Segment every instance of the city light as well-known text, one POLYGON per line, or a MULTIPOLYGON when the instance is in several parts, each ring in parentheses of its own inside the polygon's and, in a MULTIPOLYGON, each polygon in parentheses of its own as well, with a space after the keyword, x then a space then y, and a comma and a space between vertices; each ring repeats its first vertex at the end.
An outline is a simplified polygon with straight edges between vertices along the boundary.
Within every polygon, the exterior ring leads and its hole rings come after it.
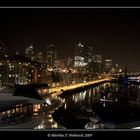
MULTIPOLYGON (((40 117, 41 123, 38 125, 32 127, 35 129, 55 129, 60 127, 57 121, 67 126, 73 124, 77 127, 81 127, 79 119, 86 123, 82 127, 85 129, 94 129, 103 127, 103 123, 99 124, 94 115, 94 110, 104 118, 101 120, 113 120, 116 128, 118 127, 118 123, 122 122, 125 124, 127 120, 134 121, 133 116, 136 116, 136 119, 140 118, 135 111, 140 108, 140 80, 139 49, 134 48, 140 45, 139 36, 140 10, 128 10, 127 8, 128 14, 124 13, 125 10, 119 10, 117 15, 113 10, 106 12, 104 8, 99 12, 94 8, 84 9, 84 15, 82 9, 71 11, 74 8, 71 8, 67 11, 65 7, 60 13, 58 9, 53 11, 53 8, 49 9, 46 8, 35 10, 38 14, 34 13, 34 10, 27 10, 21 14, 17 12, 20 16, 13 14, 12 9, 6 16, 4 8, 0 8, 1 21, 0 24, 2 41, 0 41, 0 123, 0 127, 8 125, 13 125, 19 121, 22 122, 32 120, 40 117), (21 15, 24 15, 22 19, 21 15), (25 116, 29 119, 24 118, 25 116)), ((133 127, 130 129, 139 129, 139 127, 133 127)), ((34 123, 30 123, 32 126, 34 123)))

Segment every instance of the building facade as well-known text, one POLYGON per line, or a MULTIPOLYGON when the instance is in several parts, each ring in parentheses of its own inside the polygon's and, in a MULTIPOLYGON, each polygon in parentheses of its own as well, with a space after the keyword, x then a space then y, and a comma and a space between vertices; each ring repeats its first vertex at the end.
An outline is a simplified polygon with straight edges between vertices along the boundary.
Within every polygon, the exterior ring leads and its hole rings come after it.
POLYGON ((48 67, 53 67, 54 66, 54 62, 57 58, 57 52, 54 45, 52 44, 51 44, 47 46, 47 63, 48 67))
POLYGON ((105 59, 105 72, 109 73, 111 71, 112 67, 112 59, 105 59))

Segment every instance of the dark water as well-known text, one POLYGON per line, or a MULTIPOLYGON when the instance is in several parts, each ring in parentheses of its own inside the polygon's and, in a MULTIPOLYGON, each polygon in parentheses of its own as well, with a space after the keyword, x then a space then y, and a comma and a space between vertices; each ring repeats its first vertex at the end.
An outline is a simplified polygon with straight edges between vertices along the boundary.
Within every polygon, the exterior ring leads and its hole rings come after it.
POLYGON ((85 125, 89 122, 90 122, 89 118, 93 116, 93 111, 104 123, 113 125, 113 128, 117 128, 117 124, 118 125, 131 122, 138 121, 140 120, 139 93, 139 87, 137 86, 126 86, 122 84, 114 83, 105 83, 94 87, 90 87, 89 89, 82 91, 78 92, 66 93, 61 95, 62 98, 65 98, 65 102, 62 107, 55 111, 53 115, 54 119, 60 124, 69 129, 84 129, 85 125), (106 100, 108 101, 102 101, 100 100, 104 98, 108 99, 106 100), (129 103, 130 100, 133 103, 129 103))

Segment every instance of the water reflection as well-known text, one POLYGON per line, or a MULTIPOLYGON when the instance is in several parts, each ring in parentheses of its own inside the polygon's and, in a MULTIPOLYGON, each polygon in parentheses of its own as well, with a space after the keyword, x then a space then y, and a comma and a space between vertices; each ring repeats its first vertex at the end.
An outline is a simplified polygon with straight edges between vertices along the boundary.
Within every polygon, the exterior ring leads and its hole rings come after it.
POLYGON ((90 122, 90 117, 91 117, 93 112, 94 112, 105 122, 109 122, 105 125, 112 128, 115 128, 115 126, 112 127, 112 124, 116 124, 123 123, 127 121, 131 121, 134 120, 134 115, 136 119, 137 118, 140 118, 140 113, 135 113, 139 111, 137 111, 133 109, 129 103, 129 102, 131 98, 131 102, 134 101, 140 101, 140 90, 138 86, 132 88, 130 85, 130 87, 126 87, 125 85, 117 83, 108 83, 108 82, 103 84, 92 87, 84 91, 78 92, 71 95, 70 94, 66 94, 62 97, 65 99, 65 104, 59 109, 55 112, 53 116, 54 116, 55 120, 67 128, 75 129, 76 128, 81 129, 79 128, 84 128, 87 123, 90 122), (68 122, 68 120, 71 120, 71 123, 68 122), (130 94, 131 92, 131 96, 130 98, 130 94), (132 97, 133 95, 133 99, 132 101, 132 97), (132 114, 133 112, 133 116, 132 118, 132 114), (137 116, 135 115, 139 115, 139 117, 137 116))
POLYGON ((81 92, 78 94, 72 95, 72 101, 75 103, 84 101, 86 96, 86 91, 82 92, 81 92))
POLYGON ((65 102, 64 107, 64 109, 67 109, 67 104, 65 102))

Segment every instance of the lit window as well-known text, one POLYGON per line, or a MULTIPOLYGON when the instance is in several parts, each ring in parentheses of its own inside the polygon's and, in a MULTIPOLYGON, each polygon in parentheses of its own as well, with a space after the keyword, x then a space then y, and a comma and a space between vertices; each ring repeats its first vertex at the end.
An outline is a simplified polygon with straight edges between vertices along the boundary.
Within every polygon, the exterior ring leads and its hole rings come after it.
POLYGON ((11 77, 11 74, 9 74, 9 77, 11 77))
POLYGON ((2 112, 2 115, 5 115, 6 113, 7 112, 2 112))
POLYGON ((41 90, 38 90, 38 93, 41 94, 41 90))
POLYGON ((0 78, 2 76, 0 73, 0 78))
POLYGON ((10 110, 8 110, 7 112, 8 116, 10 114, 10 110))
POLYGON ((15 109, 14 110, 13 108, 12 113, 15 113, 15 109))
POLYGON ((40 108, 40 104, 34 104, 33 107, 33 112, 39 112, 40 108))
POLYGON ((21 62, 18 63, 21 64, 21 62))

